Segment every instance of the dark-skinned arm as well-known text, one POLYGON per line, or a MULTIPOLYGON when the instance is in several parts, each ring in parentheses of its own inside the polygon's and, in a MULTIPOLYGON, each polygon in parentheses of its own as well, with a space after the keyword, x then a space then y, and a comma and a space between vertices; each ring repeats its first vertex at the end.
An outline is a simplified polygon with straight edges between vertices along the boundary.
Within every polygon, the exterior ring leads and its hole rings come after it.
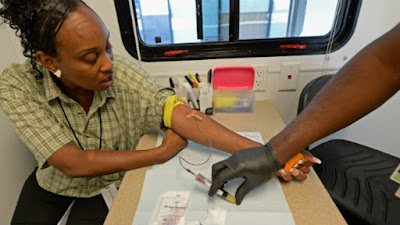
POLYGON ((117 151, 113 150, 80 150, 73 141, 62 147, 49 157, 47 162, 61 171, 69 177, 88 177, 99 176, 146 166, 162 163, 170 159, 182 149, 187 146, 187 141, 169 129, 165 134, 162 144, 158 147, 152 149, 131 151, 132 150, 121 150, 117 151))
MULTIPOLYGON (((109 174, 121 171, 125 171, 150 165, 162 163, 168 160, 187 145, 186 138, 207 146, 208 142, 198 129, 196 123, 195 118, 188 119, 185 117, 194 110, 180 104, 174 109, 172 119, 172 128, 167 131, 161 146, 151 149, 143 151, 139 150, 134 151, 126 150, 113 151, 101 150, 79 150, 75 143, 71 142, 58 150, 46 161, 51 165, 57 168, 69 177, 88 177, 109 174)), ((241 136, 217 123, 213 120, 201 112, 197 112, 203 119, 198 124, 211 142, 213 147, 230 153, 245 148, 260 146, 261 144, 241 136)))
POLYGON ((196 142, 206 146, 210 146, 207 140, 204 136, 205 134, 211 143, 212 147, 229 153, 233 153, 239 150, 247 148, 260 146, 261 144, 253 141, 249 139, 237 134, 218 123, 203 113, 196 110, 196 115, 200 116, 203 120, 198 120, 198 124, 204 135, 202 134, 198 128, 196 122, 197 119, 193 117, 189 118, 185 118, 194 110, 182 104, 175 107, 173 111, 172 116, 171 129, 176 133, 185 138, 196 142))
MULTIPOLYGON (((198 129, 196 123, 195 118, 188 119, 185 117, 193 111, 193 110, 183 105, 179 105, 174 109, 172 119, 172 128, 167 131, 161 146, 151 149, 143 151, 139 150, 134 151, 126 150, 113 151, 101 150, 79 150, 75 143, 71 142, 58 150, 46 161, 51 165, 57 168, 69 177, 85 177, 98 176, 142 167, 165 162, 171 158, 188 144, 186 139, 190 139, 201 144, 208 146, 208 141, 202 135, 198 129)), ((204 114, 196 112, 204 119, 198 123, 201 128, 211 142, 213 147, 231 153, 237 150, 261 145, 261 144, 241 136, 217 123, 213 120, 204 114)))
POLYGON ((380 106, 400 89, 400 24, 369 45, 360 52, 336 74, 321 92, 305 109, 300 115, 281 132, 271 139, 271 143, 278 160, 281 164, 285 162, 298 152, 314 142, 349 125, 380 106))
POLYGON ((246 194, 256 187, 269 180, 277 170, 291 158, 313 142, 349 125, 380 106, 400 89, 400 41, 400 24, 380 38, 369 45, 360 52, 348 63, 342 68, 316 97, 303 111, 299 116, 277 135, 270 140, 265 146, 239 151, 227 159, 213 165, 212 171, 213 183, 209 191, 209 195, 214 195, 218 189, 230 180, 242 176, 246 179, 236 191, 236 204, 240 204, 246 194))

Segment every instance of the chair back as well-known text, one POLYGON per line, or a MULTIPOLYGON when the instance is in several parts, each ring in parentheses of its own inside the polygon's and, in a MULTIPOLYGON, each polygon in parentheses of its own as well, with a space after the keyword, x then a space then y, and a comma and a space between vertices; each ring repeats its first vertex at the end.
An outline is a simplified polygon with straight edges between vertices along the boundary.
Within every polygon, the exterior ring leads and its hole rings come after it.
POLYGON ((323 75, 325 76, 318 77, 309 82, 303 89, 300 95, 299 101, 298 110, 297 114, 301 114, 299 113, 304 110, 304 109, 318 93, 324 86, 333 76, 334 75, 323 75))

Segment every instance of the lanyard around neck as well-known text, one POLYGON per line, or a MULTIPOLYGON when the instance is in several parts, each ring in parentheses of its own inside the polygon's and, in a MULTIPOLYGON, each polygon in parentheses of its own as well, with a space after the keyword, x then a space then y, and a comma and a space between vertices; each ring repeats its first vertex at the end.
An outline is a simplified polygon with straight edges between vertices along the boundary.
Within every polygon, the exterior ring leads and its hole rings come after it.
MULTIPOLYGON (((67 121, 70 129, 72 132, 81 149, 81 150, 85 150, 84 149, 76 135, 66 114, 66 113, 62 105, 60 98, 57 99, 60 106, 67 121)), ((102 121, 101 112, 101 108, 99 107, 98 111, 99 115, 100 131, 100 135, 99 146, 98 150, 100 150, 102 145, 102 121)))

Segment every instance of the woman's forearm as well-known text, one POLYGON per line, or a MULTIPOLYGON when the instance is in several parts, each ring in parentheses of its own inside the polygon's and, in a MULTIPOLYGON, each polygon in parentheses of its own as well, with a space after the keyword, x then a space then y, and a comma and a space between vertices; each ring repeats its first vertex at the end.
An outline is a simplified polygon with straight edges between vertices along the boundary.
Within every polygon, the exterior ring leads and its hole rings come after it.
POLYGON ((111 150, 79 150, 73 142, 65 145, 52 155, 48 160, 49 164, 57 168, 66 175, 70 177, 91 177, 105 175, 151 165, 162 163, 169 159, 167 152, 163 150, 165 146, 161 146, 147 150, 117 150, 119 151, 111 150))
POLYGON ((212 147, 229 153, 233 153, 238 150, 253 147, 260 146, 261 144, 239 135, 223 126, 212 119, 203 113, 196 111, 196 114, 200 116, 203 120, 199 120, 193 117, 189 118, 185 117, 194 111, 185 105, 179 105, 173 109, 171 128, 178 134, 183 137, 201 144, 206 146, 210 146, 206 138, 207 137, 211 143, 212 147), (197 120, 199 128, 197 127, 196 120, 197 120))

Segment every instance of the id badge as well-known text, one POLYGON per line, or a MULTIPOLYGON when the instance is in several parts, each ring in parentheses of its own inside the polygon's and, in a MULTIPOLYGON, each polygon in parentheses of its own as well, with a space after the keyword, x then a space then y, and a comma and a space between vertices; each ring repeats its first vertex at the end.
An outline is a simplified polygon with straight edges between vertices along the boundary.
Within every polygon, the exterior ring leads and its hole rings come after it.
MULTIPOLYGON (((398 166, 390 177, 390 179, 399 184, 400 184, 400 163, 398 166)), ((399 187, 395 194, 396 197, 400 198, 400 187, 399 187)))
POLYGON ((399 164, 393 173, 390 177, 390 179, 396 182, 396 183, 400 184, 400 164, 399 164))

